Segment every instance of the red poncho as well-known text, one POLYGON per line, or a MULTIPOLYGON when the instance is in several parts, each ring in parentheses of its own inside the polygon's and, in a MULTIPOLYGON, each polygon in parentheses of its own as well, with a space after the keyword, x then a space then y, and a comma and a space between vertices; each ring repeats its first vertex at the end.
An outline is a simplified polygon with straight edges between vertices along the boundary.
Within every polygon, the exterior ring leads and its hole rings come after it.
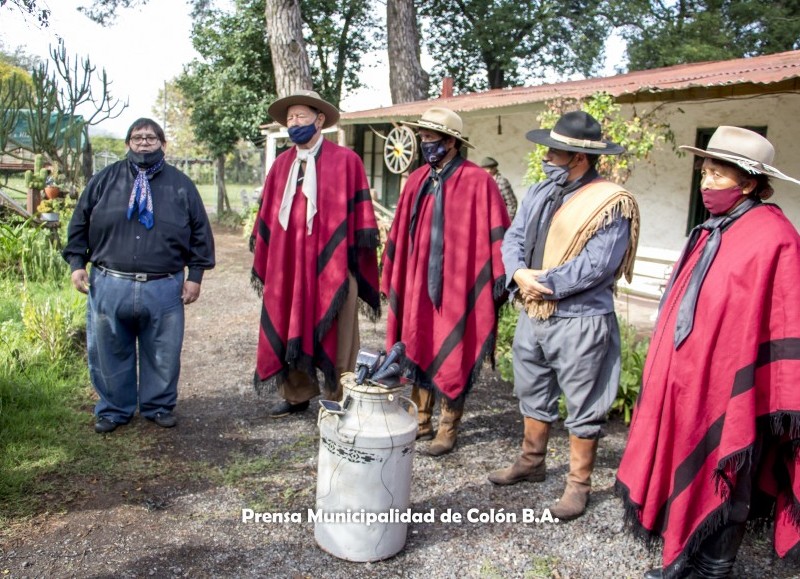
POLYGON ((704 538, 726 521, 730 508, 730 497, 740 478, 756 459, 750 514, 750 519, 774 519, 774 546, 779 557, 800 550, 800 302, 800 235, 777 207, 765 204, 747 212, 722 233, 720 249, 699 292, 693 330, 676 351, 673 344, 677 309, 709 233, 704 232, 663 302, 645 366, 642 389, 617 477, 617 490, 625 500, 630 523, 651 538, 662 537, 665 578, 678 574, 704 538))
POLYGON ((442 306, 436 310, 429 296, 427 278, 434 196, 426 195, 419 204, 412 249, 410 234, 410 221, 415 199, 430 170, 426 164, 410 175, 399 200, 383 259, 381 292, 389 298, 389 306, 386 343, 388 348, 397 341, 403 341, 417 383, 429 389, 435 387, 455 405, 460 405, 478 374, 484 359, 494 351, 497 306, 504 291, 504 271, 500 250, 503 235, 509 224, 508 214, 496 184, 488 172, 465 160, 443 184, 444 199, 442 287, 442 306))
POLYGON ((325 140, 316 158, 317 184, 317 211, 310 236, 306 228, 306 198, 299 189, 294 197, 288 229, 284 230, 278 221, 278 213, 291 165, 297 156, 295 146, 279 156, 269 171, 262 193, 262 202, 251 239, 251 247, 254 252, 253 283, 263 296, 255 378, 257 391, 265 385, 276 386, 284 380, 288 369, 299 369, 314 375, 314 367, 322 370, 329 391, 336 388, 337 315, 346 298, 348 289, 347 272, 351 272, 357 281, 359 297, 379 316, 379 304, 377 260, 378 232, 368 185, 362 162, 354 152, 325 140))

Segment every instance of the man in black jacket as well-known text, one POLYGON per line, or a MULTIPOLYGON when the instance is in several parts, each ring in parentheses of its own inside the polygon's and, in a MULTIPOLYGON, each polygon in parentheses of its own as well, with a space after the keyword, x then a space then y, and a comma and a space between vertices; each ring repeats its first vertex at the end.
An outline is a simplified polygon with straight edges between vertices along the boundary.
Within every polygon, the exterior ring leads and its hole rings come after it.
POLYGON ((204 271, 215 266, 214 242, 210 224, 197 188, 187 176, 164 161, 166 141, 163 129, 153 119, 139 118, 129 129, 125 140, 128 150, 126 158, 106 168, 91 179, 82 194, 69 225, 68 241, 62 255, 70 265, 72 282, 77 290, 88 295, 87 314, 87 348, 91 381, 100 398, 95 408, 95 432, 107 433, 130 421, 138 408, 141 415, 166 429, 176 425, 175 409, 184 329, 184 306, 197 301, 204 271))

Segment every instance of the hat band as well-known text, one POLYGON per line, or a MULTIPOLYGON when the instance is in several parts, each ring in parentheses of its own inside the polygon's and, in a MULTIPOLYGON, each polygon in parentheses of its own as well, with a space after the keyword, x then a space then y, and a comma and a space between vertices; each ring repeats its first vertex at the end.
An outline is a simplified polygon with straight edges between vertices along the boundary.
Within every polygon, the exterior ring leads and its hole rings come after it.
POLYGON ((550 132, 550 137, 554 140, 571 146, 578 147, 596 149, 605 149, 609 145, 602 141, 595 141, 573 138, 559 134, 552 130, 550 132))
POLYGON ((447 126, 436 123, 422 119, 420 119, 416 124, 437 132, 443 132, 461 139, 461 135, 458 131, 448 128, 447 126))
POLYGON ((749 162, 764 166, 765 164, 761 161, 752 158, 737 152, 714 148, 707 148, 705 151, 737 158, 745 160, 749 162))

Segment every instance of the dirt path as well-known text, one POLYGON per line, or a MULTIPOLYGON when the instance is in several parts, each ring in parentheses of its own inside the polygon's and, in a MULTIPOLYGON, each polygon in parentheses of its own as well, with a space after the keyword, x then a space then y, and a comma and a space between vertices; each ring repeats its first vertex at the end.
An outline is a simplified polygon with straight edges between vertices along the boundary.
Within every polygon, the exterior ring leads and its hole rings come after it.
MULTIPOLYGON (((588 514, 570 525, 488 523, 411 525, 405 549, 391 560, 368 564, 347 563, 322 552, 314 543, 313 523, 255 524, 240 521, 243 507, 262 512, 303 512, 314 507, 316 485, 317 429, 313 410, 281 420, 266 419, 266 411, 277 399, 275 394, 258 400, 251 388, 260 304, 248 283, 251 259, 244 239, 237 233, 217 231, 217 268, 206 276, 200 301, 188 309, 177 428, 165 431, 140 418, 111 434, 129 440, 132 456, 138 457, 136 476, 123 478, 113 471, 82 481, 86 491, 13 528, 0 549, 0 573, 9 577, 621 577, 638 577, 657 559, 622 531, 621 506, 612 493, 613 477, 624 444, 626 427, 611 422, 599 454, 591 506, 588 514)), ((550 453, 552 466, 546 483, 497 488, 486 482, 486 473, 509 462, 517 453, 522 424, 510 386, 488 369, 468 402, 457 451, 442 459, 415 456, 411 499, 414 512, 445 509, 517 512, 524 507, 540 510, 561 493, 566 468, 567 432, 555 427, 550 453)), ((784 562, 775 562, 765 541, 748 541, 737 566, 738 576, 792 577, 796 571, 784 562)), ((363 322, 362 335, 365 345, 382 346, 383 326, 363 322)))

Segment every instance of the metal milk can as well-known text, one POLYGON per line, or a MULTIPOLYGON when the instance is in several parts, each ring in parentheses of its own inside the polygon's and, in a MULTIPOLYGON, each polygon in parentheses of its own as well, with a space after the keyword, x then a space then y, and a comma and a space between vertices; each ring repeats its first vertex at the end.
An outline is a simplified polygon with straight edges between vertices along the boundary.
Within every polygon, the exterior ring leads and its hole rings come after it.
POLYGON ((416 412, 411 415, 400 401, 416 406, 401 394, 402 387, 386 387, 367 379, 357 383, 355 374, 347 373, 342 376, 343 398, 341 403, 322 401, 318 419, 320 434, 315 521, 315 539, 323 550, 341 559, 364 562, 381 560, 396 555, 405 545, 408 522, 398 522, 399 515, 409 509, 411 476, 417 428, 416 412))

